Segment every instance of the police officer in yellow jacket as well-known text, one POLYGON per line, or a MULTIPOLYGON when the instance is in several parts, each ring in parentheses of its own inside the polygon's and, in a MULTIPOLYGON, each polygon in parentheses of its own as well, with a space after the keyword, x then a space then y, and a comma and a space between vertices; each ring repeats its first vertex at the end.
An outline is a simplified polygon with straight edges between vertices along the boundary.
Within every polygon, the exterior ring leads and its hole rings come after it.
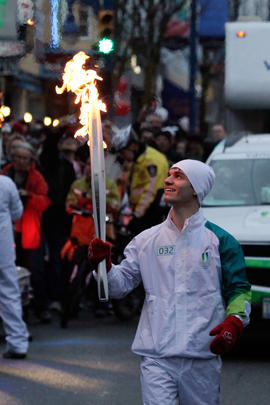
MULTIPOLYGON (((143 230, 162 221, 162 217, 158 207, 160 198, 162 194, 164 180, 167 176, 169 169, 167 159, 162 153, 140 141, 138 136, 130 124, 129 126, 119 130, 113 138, 112 143, 112 149, 120 154, 121 159, 131 164, 129 176, 128 186, 129 202, 132 209, 134 217, 129 226, 130 231, 134 234, 137 234, 143 230)), ((165 215, 169 212, 165 209, 165 215)))

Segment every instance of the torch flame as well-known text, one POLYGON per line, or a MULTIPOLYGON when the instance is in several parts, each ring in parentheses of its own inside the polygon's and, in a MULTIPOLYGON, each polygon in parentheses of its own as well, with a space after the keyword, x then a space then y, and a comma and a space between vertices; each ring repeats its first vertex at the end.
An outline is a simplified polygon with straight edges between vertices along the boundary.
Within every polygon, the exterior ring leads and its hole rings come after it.
POLYGON ((76 95, 75 104, 81 103, 81 107, 79 119, 80 123, 83 126, 74 134, 74 138, 86 136, 91 133, 89 114, 91 110, 91 104, 97 109, 106 112, 106 106, 99 98, 99 94, 96 85, 96 80, 104 80, 99 76, 98 76, 95 70, 86 70, 84 65, 90 57, 80 50, 72 59, 66 63, 63 76, 63 85, 60 87, 56 86, 55 90, 57 94, 62 94, 65 90, 73 92, 76 95))

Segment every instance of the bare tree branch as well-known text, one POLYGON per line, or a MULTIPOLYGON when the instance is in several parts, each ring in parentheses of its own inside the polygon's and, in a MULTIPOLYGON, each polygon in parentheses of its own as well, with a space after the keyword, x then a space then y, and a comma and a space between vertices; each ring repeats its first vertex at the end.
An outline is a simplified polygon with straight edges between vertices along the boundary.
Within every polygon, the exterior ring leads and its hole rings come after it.
POLYGON ((116 83, 125 69, 125 65, 132 54, 136 54, 143 61, 143 66, 145 81, 144 89, 145 93, 145 101, 151 97, 160 61, 160 52, 165 32, 169 21, 173 15, 188 5, 189 0, 165 0, 161 1, 155 0, 115 0, 115 43, 116 57, 118 62, 117 67, 114 73, 114 82, 116 83))

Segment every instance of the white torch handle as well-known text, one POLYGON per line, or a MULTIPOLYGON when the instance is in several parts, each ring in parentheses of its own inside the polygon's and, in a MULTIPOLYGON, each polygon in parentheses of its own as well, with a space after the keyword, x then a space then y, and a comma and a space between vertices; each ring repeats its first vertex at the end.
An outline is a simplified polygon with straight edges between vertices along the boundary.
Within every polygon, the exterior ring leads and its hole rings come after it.
MULTIPOLYGON (((104 241, 106 240, 106 197, 105 174, 104 153, 103 146, 102 125, 101 127, 100 111, 92 104, 90 117, 91 123, 90 146, 91 168, 91 183, 92 195, 93 213, 96 236, 104 241)), ((108 285, 106 267, 106 263, 105 260, 98 265, 98 296, 101 301, 108 301, 108 285)))

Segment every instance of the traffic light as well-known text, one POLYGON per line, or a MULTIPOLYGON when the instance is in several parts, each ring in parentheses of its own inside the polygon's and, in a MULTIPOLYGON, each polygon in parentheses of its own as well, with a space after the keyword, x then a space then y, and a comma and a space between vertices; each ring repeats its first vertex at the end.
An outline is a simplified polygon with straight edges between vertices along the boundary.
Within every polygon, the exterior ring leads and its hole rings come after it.
POLYGON ((100 52, 107 54, 113 51, 114 47, 113 33, 114 29, 114 12, 113 10, 109 10, 105 9, 107 10, 100 10, 98 14, 98 27, 99 37, 98 48, 100 52))

